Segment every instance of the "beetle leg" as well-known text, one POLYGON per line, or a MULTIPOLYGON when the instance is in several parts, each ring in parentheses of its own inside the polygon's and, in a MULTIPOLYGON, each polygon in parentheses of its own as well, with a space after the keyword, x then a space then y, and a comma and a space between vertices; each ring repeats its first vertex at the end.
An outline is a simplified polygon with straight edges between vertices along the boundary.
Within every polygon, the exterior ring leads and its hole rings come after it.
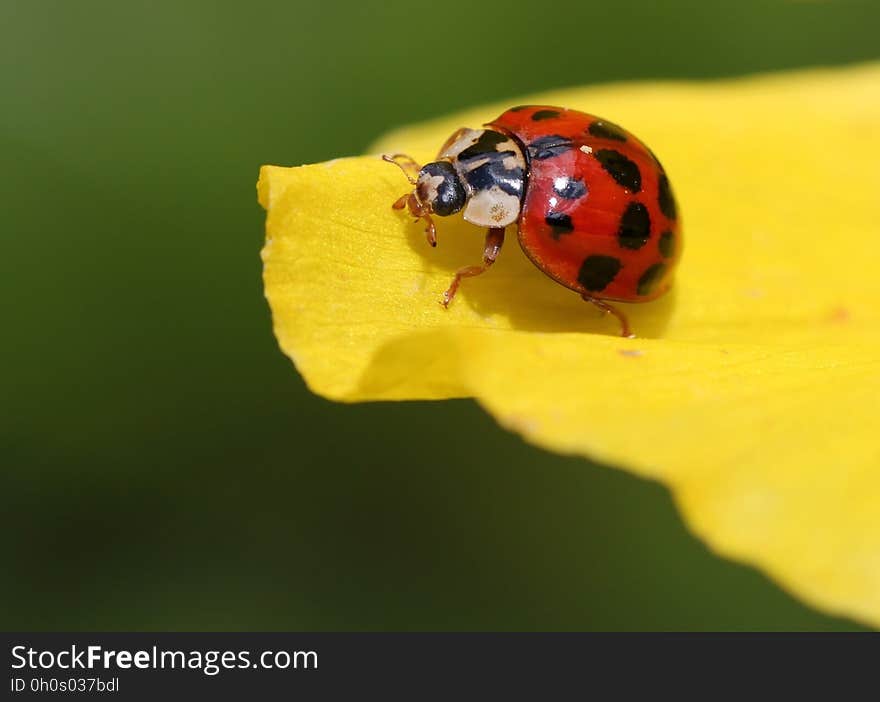
POLYGON ((592 304, 607 314, 611 314, 616 317, 620 324, 620 336, 627 338, 635 338, 635 334, 632 333, 626 316, 620 310, 606 302, 598 298, 583 294, 582 298, 586 301, 592 304))
POLYGON ((425 220, 426 224, 425 232, 428 243, 433 247, 437 246, 436 232, 436 228, 427 208, 420 204, 414 193, 407 193, 396 200, 392 205, 392 209, 397 210, 407 209, 417 222, 421 219, 425 220))
POLYGON ((503 245, 505 228, 490 228, 486 236, 482 264, 477 266, 470 266, 459 269, 456 273, 448 289, 444 292, 441 303, 445 308, 451 303, 463 278, 476 276, 486 271, 494 262, 503 245))
MULTIPOLYGON (((410 213, 415 219, 416 223, 422 218, 426 223, 425 233, 427 241, 432 247, 436 247, 437 243, 436 234, 436 228, 430 214, 430 209, 420 203, 414 192, 406 196, 406 204, 410 213)), ((392 207, 396 208, 400 200, 398 200, 392 207)))
POLYGON ((422 214, 420 219, 424 219, 427 223, 426 230, 425 228, 426 239, 430 246, 435 247, 437 246, 436 229, 435 225, 429 214, 422 214))

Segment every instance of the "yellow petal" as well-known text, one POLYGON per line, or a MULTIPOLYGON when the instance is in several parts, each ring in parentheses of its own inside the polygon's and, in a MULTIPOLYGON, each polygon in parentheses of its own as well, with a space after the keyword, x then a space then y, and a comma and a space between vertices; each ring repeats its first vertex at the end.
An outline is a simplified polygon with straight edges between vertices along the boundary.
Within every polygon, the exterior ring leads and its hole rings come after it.
MULTIPOLYGON (((721 554, 757 565, 793 592, 817 606, 880 626, 880 424, 876 416, 880 378, 880 64, 839 70, 813 71, 712 83, 629 84, 560 91, 510 101, 557 104, 602 115, 634 131, 659 154, 671 176, 684 217, 686 247, 673 292, 653 303, 625 306, 639 339, 616 338, 616 325, 537 270, 520 251, 511 232, 496 266, 480 278, 466 280, 448 312, 437 303, 455 268, 480 261, 482 232, 456 218, 438 220, 439 247, 428 248, 421 227, 389 205, 409 188, 400 171, 372 155, 292 169, 267 166, 260 172, 259 197, 268 214, 264 278, 277 338, 315 393, 345 401, 473 396, 506 427, 551 450, 581 454, 668 484, 691 528, 721 554)), ((481 125, 507 107, 499 104, 394 132, 377 144, 376 151, 405 151, 426 160, 456 127, 481 125)))

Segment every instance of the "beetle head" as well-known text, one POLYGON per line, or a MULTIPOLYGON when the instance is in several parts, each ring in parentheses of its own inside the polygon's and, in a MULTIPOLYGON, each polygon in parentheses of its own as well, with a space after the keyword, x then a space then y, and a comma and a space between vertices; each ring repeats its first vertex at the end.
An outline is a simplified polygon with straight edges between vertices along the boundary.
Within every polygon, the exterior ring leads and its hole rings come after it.
POLYGON ((427 164, 420 169, 416 183, 415 194, 418 201, 432 213, 441 216, 448 216, 460 211, 467 202, 467 192, 463 183, 453 165, 447 161, 435 161, 427 164))

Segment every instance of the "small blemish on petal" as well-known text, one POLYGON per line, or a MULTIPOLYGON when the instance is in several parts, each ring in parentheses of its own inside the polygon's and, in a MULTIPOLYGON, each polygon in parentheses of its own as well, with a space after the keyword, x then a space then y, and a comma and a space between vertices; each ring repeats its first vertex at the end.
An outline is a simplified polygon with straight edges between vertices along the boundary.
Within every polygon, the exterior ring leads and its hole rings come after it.
POLYGON ((619 349, 618 352, 621 356, 628 357, 640 357, 644 355, 644 351, 637 349, 619 349))
POLYGON ((826 318, 829 323, 836 324, 844 324, 850 321, 851 316, 849 311, 846 307, 838 306, 830 311, 826 318))

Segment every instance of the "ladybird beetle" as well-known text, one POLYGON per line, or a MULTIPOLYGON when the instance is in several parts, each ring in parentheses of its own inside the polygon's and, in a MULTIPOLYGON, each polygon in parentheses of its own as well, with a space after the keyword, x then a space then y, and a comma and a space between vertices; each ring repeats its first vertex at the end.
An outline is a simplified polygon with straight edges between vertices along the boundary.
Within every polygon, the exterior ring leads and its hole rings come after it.
POLYGON ((673 270, 681 252, 680 220, 669 179, 653 152, 629 132, 606 120, 578 111, 556 107, 528 105, 511 108, 481 129, 462 128, 453 133, 439 151, 436 161, 421 166, 404 154, 386 155, 382 158, 401 167, 414 188, 391 205, 425 221, 428 242, 436 247, 436 229, 431 215, 446 216, 462 211, 465 221, 488 229, 482 264, 459 269, 441 302, 448 307, 463 278, 480 275, 493 264, 502 246, 506 226, 517 223, 519 244, 532 262, 550 278, 580 294, 587 301, 620 320, 621 336, 632 336, 626 316, 606 301, 645 302, 661 296, 671 286, 673 270))

